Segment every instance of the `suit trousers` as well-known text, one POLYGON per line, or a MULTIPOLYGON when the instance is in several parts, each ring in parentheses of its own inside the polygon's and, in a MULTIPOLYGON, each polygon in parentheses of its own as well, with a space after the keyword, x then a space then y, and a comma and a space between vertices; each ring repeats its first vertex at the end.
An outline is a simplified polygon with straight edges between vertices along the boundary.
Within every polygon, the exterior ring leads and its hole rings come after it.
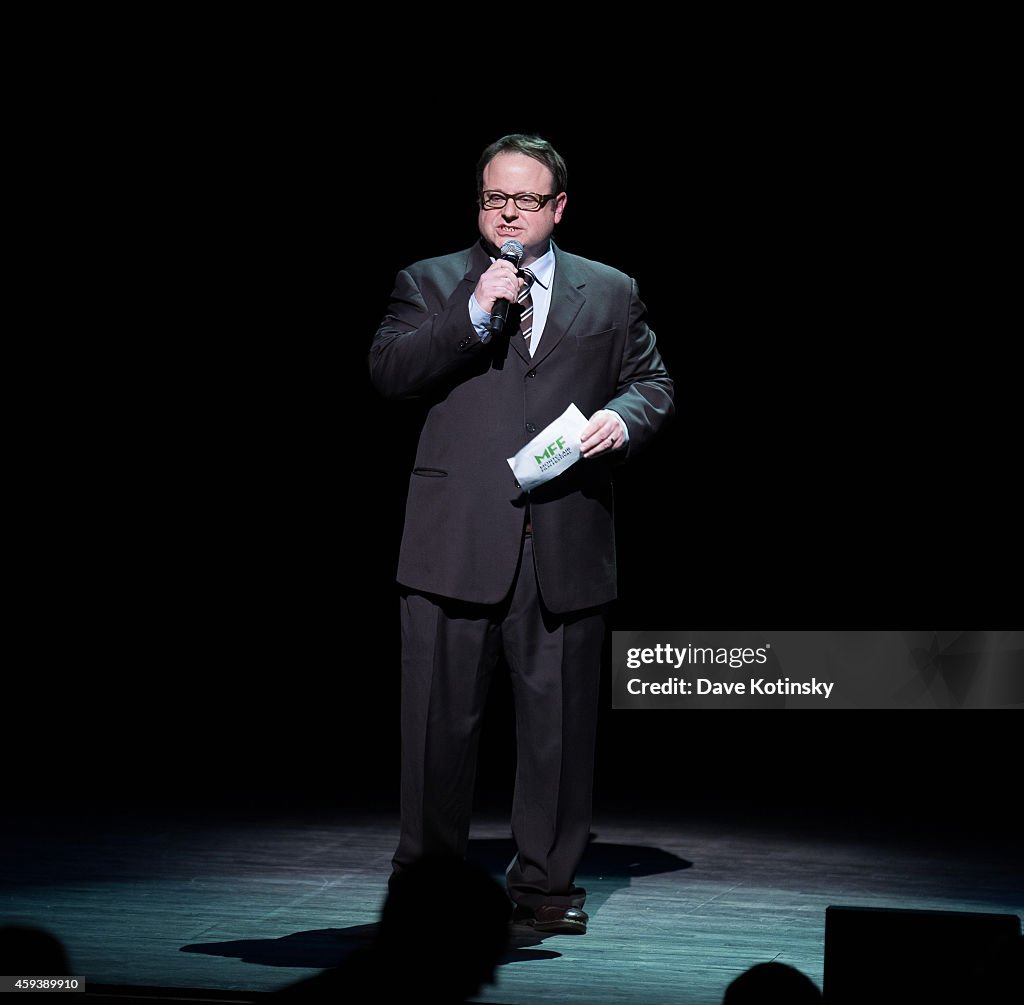
POLYGON ((511 825, 517 853, 505 873, 509 896, 517 905, 534 908, 545 904, 582 907, 587 892, 574 884, 577 867, 589 842, 600 671, 607 619, 607 606, 556 615, 544 609, 536 578, 532 536, 526 534, 513 588, 502 605, 479 605, 407 591, 401 598, 402 660, 401 730, 402 734, 401 829, 393 864, 396 873, 426 853, 466 853, 475 783, 478 742, 490 682, 502 652, 510 672, 516 725, 517 761, 511 825))

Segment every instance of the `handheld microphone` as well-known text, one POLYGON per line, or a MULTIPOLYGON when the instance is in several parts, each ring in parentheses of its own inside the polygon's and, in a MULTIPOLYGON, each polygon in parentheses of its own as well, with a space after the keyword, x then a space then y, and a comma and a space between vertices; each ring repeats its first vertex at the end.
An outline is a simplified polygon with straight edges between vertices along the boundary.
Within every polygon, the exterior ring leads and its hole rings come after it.
MULTIPOLYGON (((503 299, 496 299, 491 314, 489 325, 492 335, 500 334, 505 324, 510 306, 510 301, 503 299)), ((515 240, 507 240, 500 249, 500 260, 510 261, 518 271, 520 264, 525 253, 525 249, 521 243, 515 240)))

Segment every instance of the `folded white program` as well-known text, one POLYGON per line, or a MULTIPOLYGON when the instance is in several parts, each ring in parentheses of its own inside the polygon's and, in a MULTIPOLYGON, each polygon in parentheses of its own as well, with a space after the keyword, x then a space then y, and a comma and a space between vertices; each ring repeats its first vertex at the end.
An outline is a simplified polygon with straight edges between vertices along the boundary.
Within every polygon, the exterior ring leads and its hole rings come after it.
POLYGON ((581 455, 580 435, 588 420, 573 402, 561 415, 533 438, 512 457, 507 460, 521 489, 528 492, 558 476, 578 461, 581 455))

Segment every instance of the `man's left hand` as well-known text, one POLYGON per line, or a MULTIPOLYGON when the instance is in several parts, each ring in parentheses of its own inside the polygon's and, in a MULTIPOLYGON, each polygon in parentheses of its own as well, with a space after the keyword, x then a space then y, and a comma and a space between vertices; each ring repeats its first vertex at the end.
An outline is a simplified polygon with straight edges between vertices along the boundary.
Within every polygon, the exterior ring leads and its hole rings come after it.
POLYGON ((590 458, 624 446, 625 436, 620 418, 614 411, 603 409, 595 412, 581 432, 581 444, 583 458, 590 458))

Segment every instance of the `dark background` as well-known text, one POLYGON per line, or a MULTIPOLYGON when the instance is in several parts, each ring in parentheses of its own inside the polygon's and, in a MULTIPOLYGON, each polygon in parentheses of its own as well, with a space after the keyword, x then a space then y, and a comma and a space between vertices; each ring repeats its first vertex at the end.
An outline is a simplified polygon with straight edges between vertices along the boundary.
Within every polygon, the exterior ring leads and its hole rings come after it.
MULTIPOLYGON (((440 119, 416 107, 366 120, 276 109, 267 121, 209 117, 186 148, 165 151, 174 186, 149 206, 160 268, 136 262, 123 277, 140 326, 128 347, 98 339, 98 353, 118 365, 93 383, 85 416, 64 430, 66 472, 45 504, 53 516, 24 589, 37 650, 10 678, 6 749, 13 800, 169 813, 237 806, 259 812, 397 807, 398 622, 394 575, 418 406, 382 401, 369 386, 366 355, 398 270, 416 259, 458 250, 475 241, 474 167, 482 147, 504 131, 540 131, 569 163, 568 207, 555 239, 566 250, 604 261, 635 276, 677 391, 677 417, 661 438, 622 470, 616 486, 621 598, 612 612, 612 629, 1005 627, 1008 571, 1017 569, 1007 459, 1015 426, 1005 371, 988 350, 950 251, 957 245, 934 166, 950 142, 939 118, 863 101, 852 91, 730 94, 720 82, 678 118, 511 114, 500 129, 468 108, 440 119)), ((1013 749, 1007 712, 612 712, 605 675, 597 806, 658 807, 681 816, 705 807, 764 813, 779 808, 808 820, 998 831, 1009 821, 1001 780, 1013 749)), ((481 757, 481 804, 507 806, 513 767, 507 684, 498 678, 481 757)))

